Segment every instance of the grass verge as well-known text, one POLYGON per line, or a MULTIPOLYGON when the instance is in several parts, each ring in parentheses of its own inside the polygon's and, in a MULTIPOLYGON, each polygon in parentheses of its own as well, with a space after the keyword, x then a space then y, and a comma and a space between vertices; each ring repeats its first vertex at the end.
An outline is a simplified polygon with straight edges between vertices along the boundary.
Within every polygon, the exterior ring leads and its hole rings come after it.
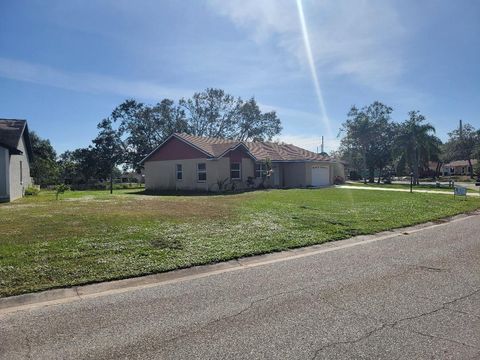
POLYGON ((439 194, 380 192, 329 188, 310 190, 305 189, 261 191, 232 195, 177 196, 150 196, 130 190, 116 191, 112 196, 105 191, 81 191, 65 193, 60 201, 55 201, 53 193, 45 193, 8 204, 0 204, 0 293, 2 297, 40 290, 143 275, 252 255, 321 243, 420 223, 474 210, 480 208, 480 198, 469 198, 465 201, 439 194))

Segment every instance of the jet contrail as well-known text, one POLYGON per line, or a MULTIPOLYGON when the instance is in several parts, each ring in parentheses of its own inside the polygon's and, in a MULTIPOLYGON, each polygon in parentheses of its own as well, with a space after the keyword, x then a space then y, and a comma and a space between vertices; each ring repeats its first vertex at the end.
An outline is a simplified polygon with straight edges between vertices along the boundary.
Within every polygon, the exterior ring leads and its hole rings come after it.
POLYGON ((308 61, 316 93, 318 100, 323 122, 326 128, 328 137, 331 137, 331 128, 329 119, 327 113, 326 108, 321 89, 318 77, 316 70, 309 38, 308 31, 303 9, 302 0, 296 0, 297 7, 299 16, 305 48, 308 61))

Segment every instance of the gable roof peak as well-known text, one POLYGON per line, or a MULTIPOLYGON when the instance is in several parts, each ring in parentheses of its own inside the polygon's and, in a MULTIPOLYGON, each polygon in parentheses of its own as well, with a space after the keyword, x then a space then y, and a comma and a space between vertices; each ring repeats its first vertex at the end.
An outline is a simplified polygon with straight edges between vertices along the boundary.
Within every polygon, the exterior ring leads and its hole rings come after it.
POLYGON ((18 148, 22 136, 25 136, 25 146, 28 154, 31 159, 32 155, 32 152, 28 129, 27 121, 23 119, 10 119, 0 118, 0 145, 8 149, 11 153, 16 154, 23 154, 18 148))

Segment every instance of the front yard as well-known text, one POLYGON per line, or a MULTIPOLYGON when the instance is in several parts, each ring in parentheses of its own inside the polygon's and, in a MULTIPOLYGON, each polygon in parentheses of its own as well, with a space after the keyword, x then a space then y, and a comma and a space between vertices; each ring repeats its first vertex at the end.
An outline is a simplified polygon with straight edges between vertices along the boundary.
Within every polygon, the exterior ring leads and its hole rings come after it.
POLYGON ((232 195, 188 196, 148 196, 133 190, 120 190, 111 195, 104 191, 67 193, 57 202, 53 193, 45 193, 8 204, 0 204, 0 296, 8 296, 51 288, 136 276, 229 259, 346 238, 360 234, 366 234, 441 218, 480 208, 480 198, 469 198, 464 201, 440 194, 402 193, 328 188, 311 190, 302 189, 261 191, 232 195))

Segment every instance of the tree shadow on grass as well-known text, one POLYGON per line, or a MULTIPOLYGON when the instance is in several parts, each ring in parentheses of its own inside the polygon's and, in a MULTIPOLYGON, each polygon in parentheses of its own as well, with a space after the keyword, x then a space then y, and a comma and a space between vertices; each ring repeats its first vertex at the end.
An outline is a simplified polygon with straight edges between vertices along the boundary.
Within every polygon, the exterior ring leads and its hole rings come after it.
MULTIPOLYGON (((267 192, 275 190, 307 189, 311 190, 320 189, 312 187, 300 188, 288 188, 266 188, 260 189, 258 188, 254 189, 250 188, 246 189, 238 189, 234 191, 231 190, 218 192, 214 191, 185 190, 165 190, 159 191, 145 190, 143 189, 138 191, 130 192, 126 193, 126 195, 133 195, 156 196, 209 196, 222 196, 237 195, 245 193, 258 192, 267 192)), ((322 187, 323 188, 327 188, 332 186, 322 187)))
MULTIPOLYGON (((226 191, 222 192, 218 192, 196 191, 195 190, 189 191, 184 190, 180 191, 170 190, 156 191, 146 190, 142 190, 131 192, 126 193, 126 195, 134 195, 155 196, 173 196, 171 197, 180 196, 184 197, 187 196, 193 196, 191 197, 200 196, 219 196, 236 195, 244 193, 252 192, 257 191, 261 191, 263 190, 251 189, 244 189, 246 190, 226 191)), ((266 188, 262 191, 268 191, 266 188)))

